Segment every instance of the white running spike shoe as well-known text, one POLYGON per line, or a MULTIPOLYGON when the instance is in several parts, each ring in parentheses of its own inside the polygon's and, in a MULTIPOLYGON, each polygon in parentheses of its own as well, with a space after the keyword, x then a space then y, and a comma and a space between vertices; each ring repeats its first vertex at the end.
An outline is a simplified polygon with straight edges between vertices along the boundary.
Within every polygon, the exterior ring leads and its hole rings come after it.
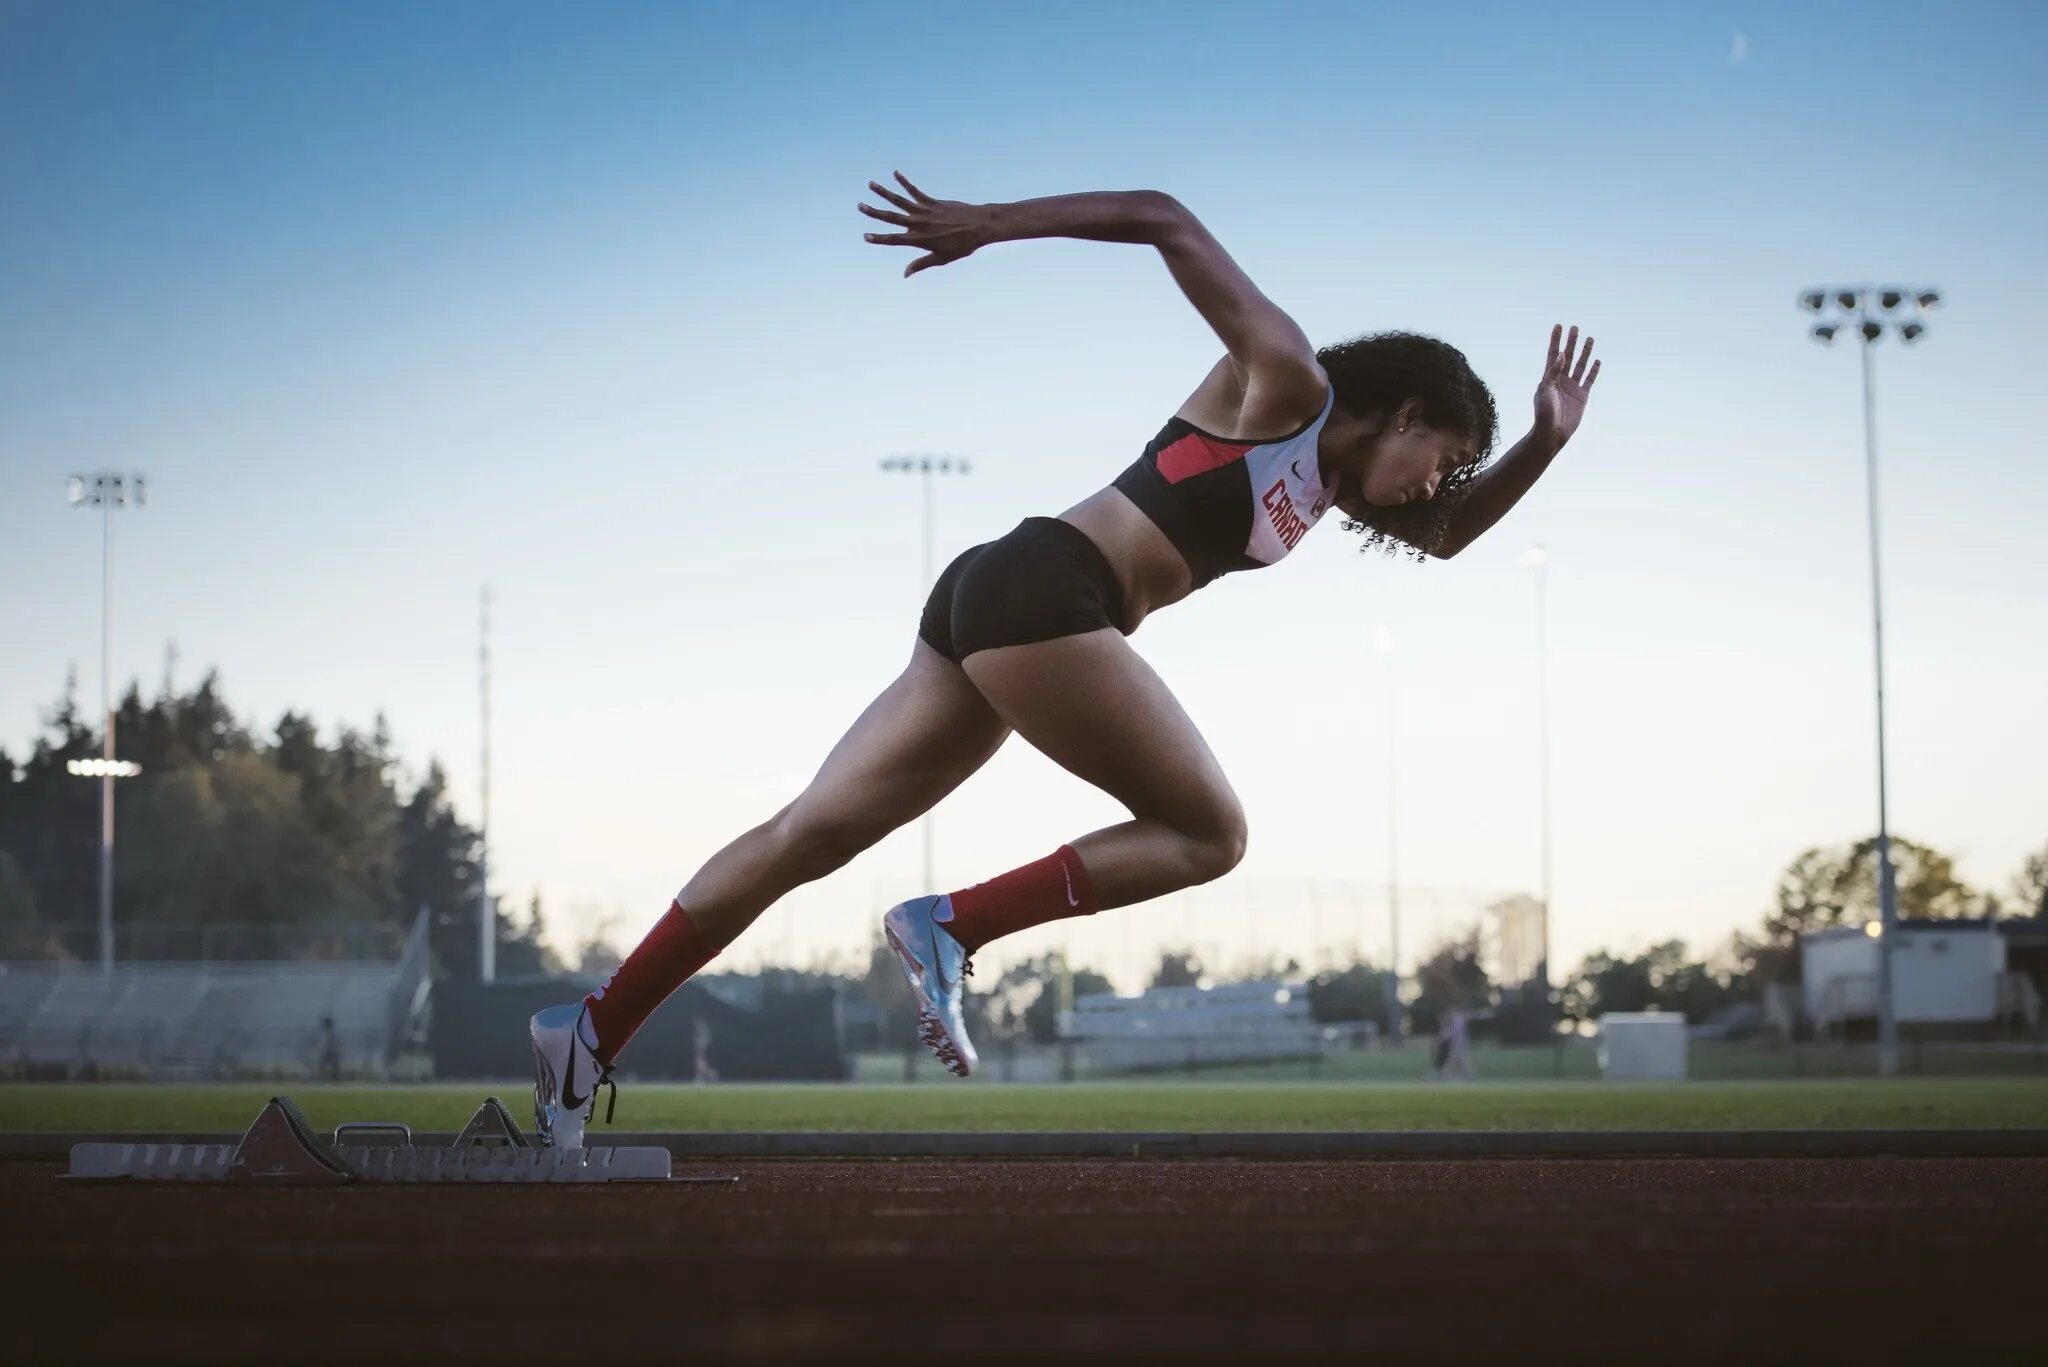
MULTIPOLYGON (((609 1082, 610 1067, 598 1061, 585 1039, 582 1023, 587 1008, 581 1002, 542 1009, 531 1018, 530 1029, 535 1064, 535 1122, 542 1146, 568 1149, 585 1147, 585 1131, 593 1116, 595 1095, 599 1087, 609 1082)), ((616 1103, 616 1087, 613 1083, 612 1104, 616 1103)))
POLYGON ((966 1033, 963 1008, 964 979, 972 974, 971 958, 936 915, 942 908, 950 919, 951 904, 946 896, 925 896, 908 901, 888 910, 883 919, 886 939, 902 965, 918 1005, 920 1036, 945 1066, 957 1076, 969 1076, 979 1059, 966 1033))

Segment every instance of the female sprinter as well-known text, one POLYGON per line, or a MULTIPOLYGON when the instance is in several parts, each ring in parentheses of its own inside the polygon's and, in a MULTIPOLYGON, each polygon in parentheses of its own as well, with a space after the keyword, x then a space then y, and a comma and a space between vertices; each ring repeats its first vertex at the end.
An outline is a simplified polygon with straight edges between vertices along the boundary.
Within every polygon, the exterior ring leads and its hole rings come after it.
POLYGON ((1129 469, 1057 518, 1030 517, 1001 539, 965 551, 941 574, 925 606, 909 664, 852 725, 799 798, 713 855, 609 981, 582 1002, 543 1010, 532 1019, 538 1130, 550 1144, 580 1147, 597 1091, 621 1050, 656 1007, 788 890, 826 875, 936 804, 988 760, 1012 732, 1128 808, 1130 820, 1082 835, 1040 860, 965 890, 910 899, 884 914, 883 928, 913 987, 925 1040, 954 1073, 968 1075, 977 1059, 963 1026, 962 993, 971 955, 995 938, 1054 919, 1129 905, 1223 876, 1242 858, 1246 816, 1212 752, 1165 684, 1124 640, 1152 612, 1176 603, 1222 574, 1276 563, 1334 506, 1373 544, 1447 559, 1495 524, 1533 484, 1577 428, 1600 365, 1577 334, 1553 329, 1528 435, 1481 473, 1496 434, 1495 402, 1457 349, 1427 337, 1388 332, 1317 350, 1175 198, 1153 191, 1088 193, 986 205, 932 199, 898 173, 901 190, 868 186, 888 207, 858 206, 899 232, 866 234, 872 244, 921 249, 905 277, 1007 240, 1060 237, 1151 245, 1227 351, 1129 469))

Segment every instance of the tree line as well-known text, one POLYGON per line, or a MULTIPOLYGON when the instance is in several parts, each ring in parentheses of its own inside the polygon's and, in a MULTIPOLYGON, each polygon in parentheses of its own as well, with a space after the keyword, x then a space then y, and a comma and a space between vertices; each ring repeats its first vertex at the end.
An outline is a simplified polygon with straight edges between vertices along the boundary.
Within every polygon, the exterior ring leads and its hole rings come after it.
MULTIPOLYGON (((1696 957, 1682 940, 1663 941, 1632 957, 1601 950, 1589 955, 1561 986, 1560 1005, 1564 1017, 1585 1022, 1612 1011, 1680 1011, 1696 1024, 1731 1003, 1758 1000, 1767 985, 1800 981, 1799 938, 1830 927, 1860 927, 1879 918, 1877 845, 1874 837, 1841 845, 1808 848, 1792 860, 1778 879, 1773 903, 1756 934, 1737 932, 1717 951, 1696 957)), ((1890 842, 1896 881, 1897 914, 1903 919, 1926 920, 2048 916, 2048 845, 2026 856, 2003 892, 1972 887, 1956 873, 1953 857, 1914 841, 1893 837, 1890 842)))
MULTIPOLYGON (((1711 954, 1695 955, 1682 939, 1665 940, 1631 956, 1598 949, 1559 982, 1554 1004, 1536 985, 1495 982, 1481 929, 1468 925, 1439 940, 1416 966, 1402 1002, 1405 1030, 1432 1035, 1452 1011, 1487 1012, 1497 1035, 1514 1042, 1548 1039, 1560 1020, 1587 1022, 1612 1011, 1678 1011, 1695 1024, 1736 1003, 1758 1001, 1767 985, 1799 981, 1799 936, 1831 926, 1861 926, 1878 917, 1876 843, 1874 839, 1807 849, 1791 861, 1778 880, 1772 905, 1755 933, 1737 932, 1711 954)), ((2003 893, 1974 888, 1957 874, 1952 857, 1915 841, 1892 838, 1899 915, 1910 920, 2048 916, 2048 845, 2026 857, 2003 893)), ((986 1033, 1053 1040, 1062 969, 1056 955, 1013 964, 982 999, 986 1033)), ((1307 977, 1312 1019, 1322 1023, 1372 1022, 1393 1027, 1388 974, 1378 965, 1361 960, 1307 977)), ((1298 961, 1267 960, 1212 974, 1190 949, 1166 949, 1150 977, 1150 987, 1175 987, 1303 977, 1298 961)), ((878 951, 868 991, 889 994, 902 980, 885 951, 878 951)), ((1104 975, 1085 967, 1073 969, 1073 995, 1111 990, 1104 975)), ((907 1015, 895 1033, 911 1039, 912 1022, 907 1015)))
MULTIPOLYGON (((454 814, 444 770, 434 761, 415 777, 400 762, 381 714, 366 731, 344 725, 325 738, 310 716, 289 709, 263 732, 243 723, 225 702, 217 674, 211 671, 187 692, 167 686, 150 700, 131 686, 115 711, 119 758, 141 764, 141 776, 117 780, 113 918, 117 956, 193 957, 202 942, 211 958, 336 958, 359 954, 364 943, 400 944, 421 908, 428 912, 437 971, 474 973, 481 837, 454 814)), ((102 731, 78 709, 75 679, 68 680, 24 758, 0 750, 0 959, 91 958, 98 907, 99 781, 71 774, 67 762, 100 756, 102 731)), ((513 974, 549 970, 536 902, 522 923, 499 910, 498 971, 513 974)))
MULTIPOLYGON (((343 957, 372 929, 394 947, 421 908, 428 910, 437 972, 474 974, 481 837, 456 816, 439 762, 414 775, 399 759, 381 715, 366 731, 343 725, 324 737, 310 716, 290 709, 260 732, 236 717, 212 671, 185 693, 166 686, 148 701, 132 686, 116 710, 120 757, 142 765, 141 777, 119 780, 114 907, 118 952, 127 957, 138 925, 206 933, 213 957, 343 957)), ((1832 925, 1859 925, 1877 916, 1875 840, 1805 850, 1783 870, 1761 926, 1702 956, 1673 939, 1631 956, 1596 950, 1560 982, 1556 1006, 1518 985, 1493 982, 1477 926, 1447 936, 1416 967, 1404 1005, 1409 1030, 1432 1033, 1450 1010, 1485 1011, 1533 1038, 1550 1031, 1556 1016, 1587 1021, 1612 1010, 1670 1009, 1699 1021, 1732 1002, 1758 999, 1765 984, 1797 981, 1799 936, 1832 925)), ((68 773, 67 762, 100 755, 101 734, 77 707, 75 678, 47 713, 27 755, 17 760, 0 748, 0 958, 89 958, 97 906, 98 782, 68 773)), ((2028 856, 2002 893, 1970 887, 1949 855, 1897 837, 1892 841, 1901 917, 2048 916, 2048 846, 2028 856)), ((987 1037, 1053 1040, 1064 996, 1110 991, 1105 974, 1046 955, 1013 964, 971 999, 974 1028, 987 1037)), ((885 1045, 915 1038, 914 1013, 893 958, 878 941, 860 972, 782 972, 791 981, 829 980, 874 1009, 885 1045)), ((1316 1021, 1394 1024, 1384 969, 1362 960, 1308 977, 1311 1012, 1316 1021)), ((545 943, 538 896, 518 920, 496 903, 500 973, 560 972, 563 964, 545 943)), ((1165 987, 1210 983, 1212 975, 1191 949, 1165 950, 1149 985, 1165 987)), ((1240 965, 1217 981, 1302 977, 1297 961, 1240 965)), ((584 973, 607 970, 617 956, 596 942, 582 948, 584 973)))

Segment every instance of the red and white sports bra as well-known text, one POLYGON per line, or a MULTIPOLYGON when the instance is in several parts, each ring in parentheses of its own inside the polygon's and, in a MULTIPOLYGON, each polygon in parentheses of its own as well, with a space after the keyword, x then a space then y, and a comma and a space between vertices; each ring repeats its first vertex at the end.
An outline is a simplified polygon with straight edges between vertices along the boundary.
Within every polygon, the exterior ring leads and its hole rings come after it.
POLYGON ((1113 484, 1157 525, 1181 553, 1192 573, 1192 588, 1200 588, 1221 574, 1272 564, 1282 559, 1332 506, 1337 484, 1323 482, 1318 460, 1318 440, 1335 404, 1332 388, 1318 416, 1293 434, 1259 441, 1228 440, 1209 434, 1176 416, 1151 440, 1141 457, 1119 475, 1113 484))

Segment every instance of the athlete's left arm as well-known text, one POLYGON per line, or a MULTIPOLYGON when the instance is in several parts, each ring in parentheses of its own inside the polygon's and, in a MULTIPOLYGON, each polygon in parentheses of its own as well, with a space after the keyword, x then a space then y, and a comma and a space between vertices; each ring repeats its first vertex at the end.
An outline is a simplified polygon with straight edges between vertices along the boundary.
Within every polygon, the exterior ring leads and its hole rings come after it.
POLYGON ((1553 327, 1545 370, 1534 397, 1534 422, 1530 432, 1476 478, 1452 513, 1443 541, 1430 553, 1440 558, 1452 557, 1499 521, 1533 485, 1581 424, 1590 391, 1600 371, 1600 362, 1592 359, 1593 338, 1589 335, 1581 348, 1576 325, 1564 339, 1562 324, 1553 327))

